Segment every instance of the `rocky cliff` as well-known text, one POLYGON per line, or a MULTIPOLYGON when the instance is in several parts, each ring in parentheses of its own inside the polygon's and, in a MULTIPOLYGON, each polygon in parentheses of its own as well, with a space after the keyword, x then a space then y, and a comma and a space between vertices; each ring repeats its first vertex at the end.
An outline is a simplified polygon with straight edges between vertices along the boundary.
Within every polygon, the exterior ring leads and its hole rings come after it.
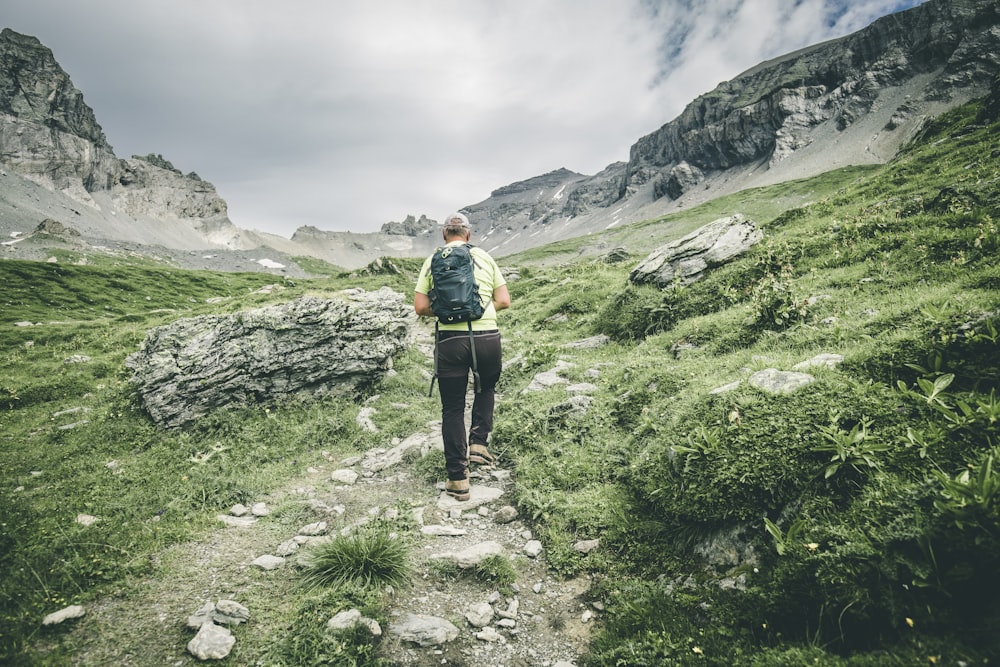
POLYGON ((94 114, 50 50, 35 38, 5 29, 0 34, 0 162, 4 170, 4 201, 8 214, 3 216, 7 233, 29 231, 15 227, 19 224, 32 228, 44 218, 54 218, 90 237, 185 248, 240 247, 240 230, 228 219, 227 206, 211 184, 192 174, 184 175, 161 156, 117 158, 94 114), (41 192, 30 188, 25 180, 70 201, 51 200, 42 204, 41 192), (46 206, 56 211, 42 211, 46 206))
POLYGON ((654 194, 675 199, 710 174, 749 164, 771 170, 814 142, 825 143, 850 133, 856 126, 868 141, 863 147, 855 141, 855 161, 884 161, 895 150, 924 112, 985 94, 994 75, 1000 70, 1000 10, 994 0, 932 0, 911 10, 879 19, 863 31, 758 65, 693 101, 679 117, 634 144, 619 195, 625 197, 652 178, 660 185, 654 194), (877 118, 875 131, 863 120, 870 116, 877 118))

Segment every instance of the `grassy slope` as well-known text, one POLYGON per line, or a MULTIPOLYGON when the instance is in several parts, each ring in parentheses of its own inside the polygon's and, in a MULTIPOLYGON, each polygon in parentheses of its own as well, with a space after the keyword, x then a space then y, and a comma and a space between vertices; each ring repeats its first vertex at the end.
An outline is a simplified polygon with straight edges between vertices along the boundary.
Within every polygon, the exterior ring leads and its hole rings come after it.
MULTIPOLYGON (((599 583, 594 592, 608 607, 606 631, 593 647, 596 664, 842 664, 910 664, 938 655, 949 661, 995 658, 998 517, 997 476, 985 469, 997 436, 988 397, 996 382, 997 345, 967 332, 990 333, 980 314, 997 310, 998 167, 983 148, 996 145, 997 126, 962 134, 974 111, 964 110, 941 122, 930 139, 883 168, 854 169, 734 195, 687 212, 503 258, 523 271, 511 288, 515 306, 504 315, 506 368, 493 447, 516 466, 521 512, 536 522, 554 568, 562 572, 591 571, 599 583), (626 284, 631 262, 611 266, 594 259, 597 247, 625 246, 636 258, 714 218, 740 211, 762 224, 766 240, 754 252, 691 287, 664 291, 626 284), (846 356, 839 370, 816 370, 817 384, 791 397, 770 397, 744 385, 724 395, 708 392, 764 367, 788 368, 823 351, 846 356), (561 386, 539 393, 521 392, 534 375, 561 360, 569 361, 566 378, 599 386, 586 415, 574 415, 561 386), (938 404, 897 389, 941 377, 935 370, 956 374, 938 404), (597 350, 571 350, 562 344, 601 332, 615 339, 597 350), (585 557, 571 548, 575 540, 602 537, 602 548, 585 557), (962 467, 981 483, 963 505, 962 467), (960 401, 973 411, 959 427, 949 421, 960 401), (704 545, 711 541, 731 547, 706 561, 704 545), (737 593, 718 584, 739 580, 737 593)), ((0 659, 22 659, 41 636, 58 644, 59 632, 39 631, 40 616, 65 604, 89 602, 106 593, 125 594, 136 576, 155 574, 157 553, 209 530, 215 513, 273 489, 326 448, 347 452, 379 444, 355 427, 356 404, 340 402, 224 412, 181 434, 152 428, 135 404, 122 363, 149 328, 182 316, 250 307, 303 294, 386 284, 408 294, 419 262, 400 260, 401 274, 330 277, 257 293, 273 276, 180 271, 141 266, 85 267, 0 261, 4 287, 0 335, 4 372, 0 380, 0 528, 0 659), (209 464, 191 463, 220 440, 242 443, 209 464), (80 512, 107 518, 85 531, 73 521, 80 512), (91 363, 66 364, 73 354, 88 354, 91 363)), ((407 353, 396 365, 399 375, 381 391, 378 405, 408 402, 379 437, 405 436, 436 415, 435 399, 426 399, 421 356, 407 353)), ((316 601, 288 605, 290 618, 316 601)))

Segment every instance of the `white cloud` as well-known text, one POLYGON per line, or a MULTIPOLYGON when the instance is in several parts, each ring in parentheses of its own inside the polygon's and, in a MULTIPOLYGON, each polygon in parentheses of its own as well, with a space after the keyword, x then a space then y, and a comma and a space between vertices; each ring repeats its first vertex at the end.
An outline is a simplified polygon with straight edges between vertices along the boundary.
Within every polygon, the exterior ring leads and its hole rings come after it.
POLYGON ((337 2, 229 0, 140 3, 113 0, 67 3, 56 0, 0 0, 0 15, 12 29, 39 37, 82 90, 118 155, 161 153, 183 171, 194 171, 216 185, 237 225, 289 235, 302 224, 333 230, 375 231, 385 222, 423 213, 434 218, 487 197, 492 189, 562 167, 590 174, 627 157, 631 143, 674 118, 690 100, 763 60, 865 27, 876 17, 917 2, 884 0, 548 0, 540 3, 515 0, 342 0, 337 2))

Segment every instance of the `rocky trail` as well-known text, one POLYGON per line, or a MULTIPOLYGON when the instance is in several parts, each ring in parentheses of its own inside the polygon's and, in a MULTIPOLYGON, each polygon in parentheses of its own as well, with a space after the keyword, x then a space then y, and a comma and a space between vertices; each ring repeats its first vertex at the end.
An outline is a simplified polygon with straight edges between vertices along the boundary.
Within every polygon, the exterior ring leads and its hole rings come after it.
MULTIPOLYGON (((412 521, 399 522, 410 527, 412 584, 384 592, 390 609, 388 627, 382 627, 349 610, 332 609, 317 623, 326 623, 340 612, 351 612, 333 623, 366 623, 379 638, 380 650, 395 665, 482 665, 567 667, 576 664, 586 647, 597 610, 584 599, 590 583, 587 578, 563 579, 548 573, 544 549, 512 505, 513 480, 510 471, 500 468, 473 471, 471 500, 458 503, 417 470, 421 458, 440 446, 440 422, 431 422, 423 432, 343 461, 323 452, 323 462, 309 467, 305 474, 248 507, 234 506, 203 539, 166 548, 157 558, 154 575, 115 596, 86 606, 86 615, 69 629, 75 665, 185 665, 225 658, 228 664, 253 664, 271 635, 281 634, 278 617, 301 585, 300 559, 312 545, 380 518, 399 520, 401 512, 411 513, 412 521), (516 582, 501 587, 470 572, 483 558, 498 554, 508 558, 516 574, 516 582), (440 561, 455 563, 460 576, 448 576, 440 561)), ((44 656, 46 638, 36 648, 44 656)))

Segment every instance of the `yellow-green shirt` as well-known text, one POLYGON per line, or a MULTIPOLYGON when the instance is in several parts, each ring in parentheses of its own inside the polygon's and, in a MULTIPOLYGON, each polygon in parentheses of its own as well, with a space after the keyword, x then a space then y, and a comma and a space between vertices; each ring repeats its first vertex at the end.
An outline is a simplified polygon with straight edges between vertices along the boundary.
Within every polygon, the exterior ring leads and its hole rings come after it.
MULTIPOLYGON (((498 329, 496 311, 492 302, 492 296, 495 288, 507 284, 497 264, 487 252, 479 247, 473 246, 470 251, 474 261, 474 277, 479 289, 481 302, 487 306, 481 319, 472 321, 472 330, 478 331, 498 329)), ((427 295, 433 287, 433 280, 430 270, 433 254, 424 261, 417 280, 415 291, 427 295)), ((461 330, 468 331, 468 323, 464 322, 449 324, 440 324, 440 330, 461 330)), ((448 246, 464 245, 464 241, 452 241, 448 246)))

